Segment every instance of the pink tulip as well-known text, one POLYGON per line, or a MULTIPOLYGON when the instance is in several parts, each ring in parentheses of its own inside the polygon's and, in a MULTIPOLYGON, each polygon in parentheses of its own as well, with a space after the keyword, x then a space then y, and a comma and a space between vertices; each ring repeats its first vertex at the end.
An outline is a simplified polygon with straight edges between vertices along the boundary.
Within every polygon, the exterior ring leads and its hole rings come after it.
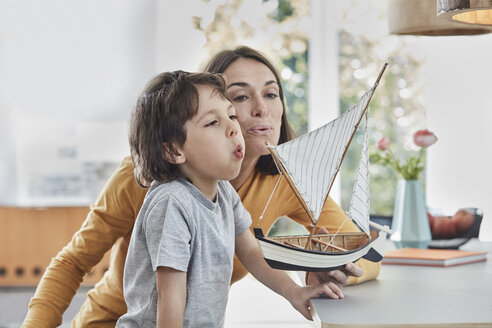
POLYGON ((390 142, 390 140, 386 137, 384 137, 380 139, 377 145, 378 149, 383 151, 388 149, 390 142))
POLYGON ((414 142, 417 146, 424 147, 428 147, 432 145, 437 142, 438 139, 436 135, 428 130, 419 130, 415 132, 413 136, 414 142))

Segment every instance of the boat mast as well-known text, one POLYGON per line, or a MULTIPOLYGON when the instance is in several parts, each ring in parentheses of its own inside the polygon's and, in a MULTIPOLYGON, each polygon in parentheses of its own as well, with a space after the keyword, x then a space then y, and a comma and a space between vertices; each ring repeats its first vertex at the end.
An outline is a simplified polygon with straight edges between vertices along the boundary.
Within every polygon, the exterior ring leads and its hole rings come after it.
MULTIPOLYGON (((362 119, 368 107, 374 93, 374 89, 370 97, 357 123, 354 128, 353 132, 345 149, 340 162, 340 166, 337 169, 334 175, 333 181, 328 190, 325 201, 325 203, 327 199, 333 185, 333 183, 340 169, 341 163, 343 163, 344 158, 347 152, 353 138, 362 119)), ((305 247, 307 249, 310 244, 313 236, 316 229, 318 220, 313 223, 312 225, 311 231, 305 247)), ((373 88, 375 89, 378 85, 381 78, 385 70, 389 63, 385 63, 382 68, 376 81, 373 88)), ((309 210, 307 210, 308 216, 309 214, 312 221, 313 221, 310 214, 309 210)), ((286 177, 290 178, 287 172, 286 177)))

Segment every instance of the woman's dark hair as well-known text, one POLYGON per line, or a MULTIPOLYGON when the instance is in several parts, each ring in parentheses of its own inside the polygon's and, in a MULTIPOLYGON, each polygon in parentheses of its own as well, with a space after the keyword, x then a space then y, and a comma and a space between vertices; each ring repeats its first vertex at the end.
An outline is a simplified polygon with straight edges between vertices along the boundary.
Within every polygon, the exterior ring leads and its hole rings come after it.
POLYGON ((169 159, 174 159, 173 144, 183 146, 186 140, 185 123, 193 117, 197 112, 199 105, 198 85, 209 86, 220 96, 226 99, 226 88, 224 79, 220 74, 206 73, 190 73, 182 71, 161 73, 149 81, 139 98, 131 116, 130 123, 129 139, 131 156, 135 166, 135 175, 137 183, 143 187, 148 187, 153 180, 161 182, 171 181, 181 177, 178 166, 165 159, 164 153, 169 159))
MULTIPOLYGON (((219 73, 223 73, 232 63, 241 58, 246 58, 255 60, 267 66, 274 75, 279 86, 279 95, 283 108, 283 113, 281 119, 281 127, 278 145, 293 139, 295 135, 288 121, 284 99, 283 90, 279 76, 276 70, 270 61, 263 55, 259 52, 251 48, 244 46, 240 46, 232 50, 225 50, 218 53, 211 59, 205 69, 206 72, 219 73)), ((265 174, 274 175, 279 174, 271 155, 262 155, 256 165, 256 168, 261 172, 265 174)))

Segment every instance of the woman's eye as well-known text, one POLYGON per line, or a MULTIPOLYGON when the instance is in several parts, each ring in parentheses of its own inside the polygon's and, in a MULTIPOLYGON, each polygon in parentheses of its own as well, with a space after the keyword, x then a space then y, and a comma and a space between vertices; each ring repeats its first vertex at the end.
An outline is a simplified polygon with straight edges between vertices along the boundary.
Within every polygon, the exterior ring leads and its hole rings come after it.
POLYGON ((233 98, 233 101, 236 102, 242 102, 247 100, 247 96, 243 95, 239 95, 241 96, 237 96, 233 98))
POLYGON ((214 120, 210 122, 205 125, 205 127, 212 126, 218 123, 218 121, 216 120, 214 120))
POLYGON ((278 95, 274 93, 268 93, 266 96, 269 98, 274 99, 278 97, 278 95))
POLYGON ((229 118, 232 120, 237 120, 237 115, 229 115, 229 118))

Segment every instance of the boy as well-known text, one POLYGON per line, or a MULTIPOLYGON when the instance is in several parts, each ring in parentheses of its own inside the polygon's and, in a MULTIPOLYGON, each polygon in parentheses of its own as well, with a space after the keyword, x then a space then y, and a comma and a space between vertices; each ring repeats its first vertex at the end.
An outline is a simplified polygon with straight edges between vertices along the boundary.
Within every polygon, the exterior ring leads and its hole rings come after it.
POLYGON ((291 281, 284 272, 271 269, 264 260, 256 242, 249 229, 251 219, 231 185, 223 180, 233 179, 239 174, 244 153, 244 141, 235 114, 235 109, 226 97, 224 80, 220 75, 177 71, 159 75, 151 81, 139 99, 131 120, 130 143, 137 181, 142 185, 151 185, 134 227, 126 260, 124 278, 124 296, 129 311, 118 320, 116 327, 219 327, 223 325, 232 268, 234 251, 247 269, 268 287, 287 298, 306 318, 311 319, 308 308, 309 298, 324 294, 338 299, 337 289, 332 290, 328 284, 301 288, 291 281))

